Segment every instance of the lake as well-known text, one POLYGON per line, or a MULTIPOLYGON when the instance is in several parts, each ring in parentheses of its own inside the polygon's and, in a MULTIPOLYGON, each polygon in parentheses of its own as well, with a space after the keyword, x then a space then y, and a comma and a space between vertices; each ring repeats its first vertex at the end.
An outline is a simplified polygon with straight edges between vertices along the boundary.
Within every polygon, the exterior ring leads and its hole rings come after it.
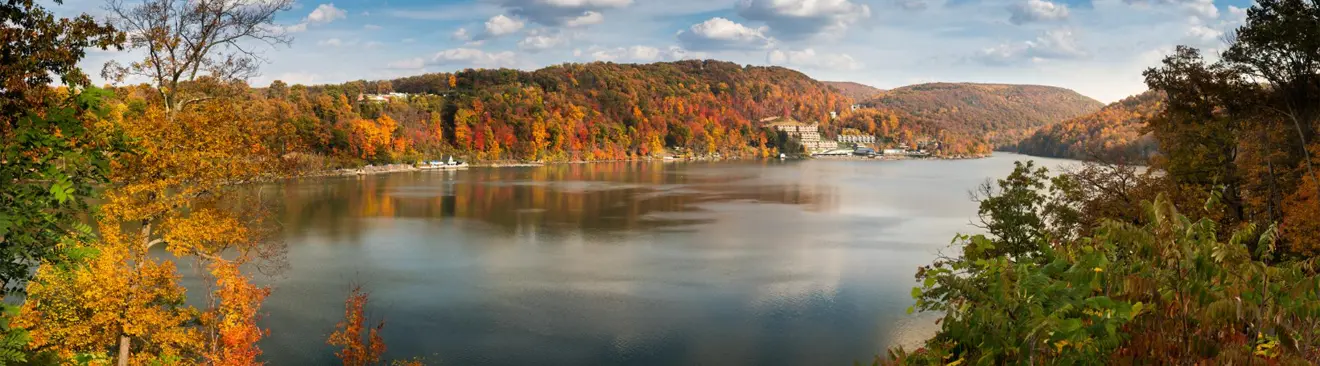
POLYGON ((305 179, 260 187, 257 192, 278 202, 274 208, 288 246, 288 269, 264 282, 273 286, 261 324, 272 332, 260 345, 271 365, 337 364, 326 338, 343 315, 343 301, 354 283, 370 291, 369 317, 386 320, 383 336, 392 360, 422 356, 430 363, 469 365, 698 365, 837 365, 866 362, 892 344, 912 344, 932 333, 931 316, 907 315, 916 267, 929 263, 957 233, 969 233, 976 209, 967 192, 986 179, 1003 177, 1012 170, 1014 160, 1034 159, 1052 168, 1068 161, 999 153, 990 158, 973 160, 846 161, 838 160, 668 163, 611 163, 413 172, 367 176, 305 179))

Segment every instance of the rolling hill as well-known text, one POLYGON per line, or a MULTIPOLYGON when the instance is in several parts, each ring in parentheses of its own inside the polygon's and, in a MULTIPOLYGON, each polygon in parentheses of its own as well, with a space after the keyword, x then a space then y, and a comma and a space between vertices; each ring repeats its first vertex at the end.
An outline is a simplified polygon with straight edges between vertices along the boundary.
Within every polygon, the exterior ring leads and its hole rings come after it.
POLYGON ((842 81, 821 81, 822 83, 835 89, 841 94, 859 102, 879 96, 885 90, 858 83, 842 81))
POLYGON ((1142 132, 1146 119, 1158 112, 1163 105, 1164 95, 1149 91, 1111 104, 1094 113, 1075 118, 1039 129, 1018 144, 1016 150, 1021 153, 1039 156, 1091 160, 1098 159, 1109 161, 1143 161, 1156 152, 1156 144, 1152 137, 1142 132))
POLYGON ((997 147, 1011 147, 1035 129, 1099 110, 1105 104, 1068 89, 1047 86, 1025 85, 959 83, 931 83, 906 86, 888 91, 877 97, 861 103, 866 106, 899 110, 904 112, 921 123, 943 129, 968 133, 984 136, 997 147))

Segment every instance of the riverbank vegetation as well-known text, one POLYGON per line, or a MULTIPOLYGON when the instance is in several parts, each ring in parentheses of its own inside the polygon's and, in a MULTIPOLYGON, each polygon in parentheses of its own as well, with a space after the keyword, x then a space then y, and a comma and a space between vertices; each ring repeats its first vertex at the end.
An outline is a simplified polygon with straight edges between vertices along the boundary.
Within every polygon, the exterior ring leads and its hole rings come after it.
POLYGON ((955 238, 958 253, 918 269, 914 310, 941 313, 939 332, 916 350, 894 349, 876 363, 921 364, 1110 364, 1320 364, 1320 347, 1315 334, 1320 327, 1320 280, 1316 268, 1320 204, 1313 155, 1320 151, 1315 129, 1320 119, 1320 51, 1313 36, 1320 33, 1320 6, 1304 0, 1263 0, 1247 11, 1247 20, 1215 63, 1206 62, 1196 48, 1180 47, 1144 75, 1151 90, 1166 97, 1141 130, 1150 133, 1160 149, 1143 172, 1129 166, 1096 164, 1055 176, 1029 163, 1019 165, 1013 174, 979 190, 981 222, 986 234, 955 238))

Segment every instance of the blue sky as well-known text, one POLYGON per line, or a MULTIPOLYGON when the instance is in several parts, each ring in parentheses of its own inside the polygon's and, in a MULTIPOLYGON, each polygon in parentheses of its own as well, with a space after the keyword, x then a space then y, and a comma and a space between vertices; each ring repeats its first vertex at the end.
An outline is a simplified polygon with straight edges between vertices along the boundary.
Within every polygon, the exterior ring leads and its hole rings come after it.
MULTIPOLYGON (((818 79, 854 81, 883 88, 933 81, 957 81, 1043 84, 1069 88, 1108 103, 1145 90, 1140 73, 1181 43, 1212 51, 1223 47, 1222 35, 1241 24, 1251 0, 614 0, 351 0, 317 1, 298 0, 293 9, 280 15, 276 21, 295 38, 290 47, 267 48, 263 53, 269 61, 251 84, 261 86, 278 79, 291 83, 332 83, 362 79, 370 80, 471 68, 507 67, 529 69, 568 62, 648 62, 695 58, 709 58, 756 65, 781 65, 802 71, 818 79)), ((104 16, 98 0, 67 0, 64 6, 50 5, 64 15, 81 12, 104 16)), ((130 53, 93 52, 82 66, 94 75, 109 58, 134 59, 130 53)))

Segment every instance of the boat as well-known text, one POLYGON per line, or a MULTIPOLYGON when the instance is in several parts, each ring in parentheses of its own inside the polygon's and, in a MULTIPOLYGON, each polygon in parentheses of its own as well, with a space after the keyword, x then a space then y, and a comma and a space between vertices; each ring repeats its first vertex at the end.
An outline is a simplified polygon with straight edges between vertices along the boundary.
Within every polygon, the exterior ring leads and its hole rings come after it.
POLYGON ((449 156, 447 160, 443 161, 434 160, 425 162, 421 167, 423 169, 453 169, 466 168, 468 164, 461 161, 455 161, 452 156, 449 156))

